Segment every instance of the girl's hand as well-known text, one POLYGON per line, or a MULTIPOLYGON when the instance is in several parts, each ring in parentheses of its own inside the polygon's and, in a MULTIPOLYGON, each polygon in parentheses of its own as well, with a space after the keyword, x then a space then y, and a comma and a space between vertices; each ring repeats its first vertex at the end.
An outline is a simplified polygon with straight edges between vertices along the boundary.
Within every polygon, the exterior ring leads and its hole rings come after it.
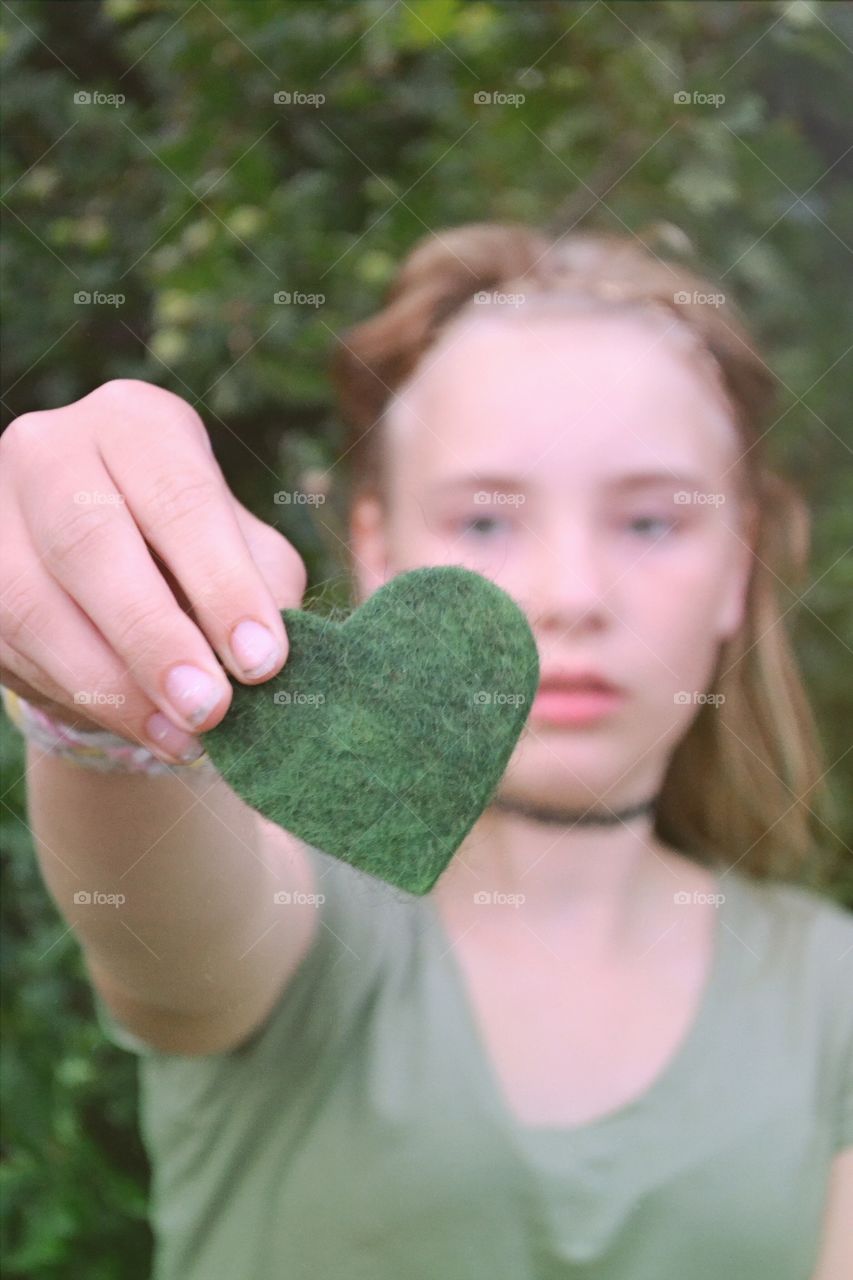
POLYGON ((141 380, 111 380, 71 405, 14 419, 0 439, 0 527, 5 554, 0 575, 0 681, 31 702, 80 727, 103 728, 144 744, 164 759, 176 761, 195 745, 194 732, 210 729, 223 718, 232 696, 222 664, 243 683, 258 684, 281 669, 289 647, 279 610, 301 605, 308 575, 300 555, 281 534, 252 515, 231 495, 213 454, 204 425, 192 407, 177 395, 141 380))

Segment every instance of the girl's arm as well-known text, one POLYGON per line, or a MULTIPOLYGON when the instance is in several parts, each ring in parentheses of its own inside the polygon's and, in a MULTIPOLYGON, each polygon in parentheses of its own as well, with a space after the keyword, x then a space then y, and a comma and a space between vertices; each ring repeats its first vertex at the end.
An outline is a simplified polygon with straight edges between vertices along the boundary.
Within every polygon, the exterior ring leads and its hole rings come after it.
MULTIPOLYGON (((232 693, 226 670, 243 683, 258 684, 279 672, 289 652, 280 610, 300 606, 306 586, 306 568, 291 543, 240 505, 226 484, 200 418, 188 403, 166 390, 137 380, 115 380, 65 407, 25 414, 9 425, 0 442, 0 682, 61 721, 113 732, 174 764, 201 750, 197 738, 227 715, 232 693)), ((95 772, 29 745, 27 759, 28 810, 40 867, 58 908, 81 943, 93 982, 120 1021, 154 1046, 189 1054, 229 1048, 259 1023, 308 944, 315 912, 299 895, 295 906, 274 901, 277 890, 312 890, 310 868, 293 839, 277 834, 234 795, 212 768, 158 775, 95 772)))
POLYGON ((159 1050, 184 1054, 212 1053, 232 1048, 261 1023, 300 961, 313 936, 317 911, 302 896, 313 893, 312 870, 297 841, 249 809, 212 769, 159 776, 94 772, 27 746, 28 813, 40 868, 51 896, 80 943, 94 985, 118 1021, 159 1050), (284 905, 274 897, 288 889, 294 900, 284 905))
POLYGON ((817 1268, 811 1280, 848 1280, 853 1273, 853 1148, 847 1148, 838 1152, 831 1165, 821 1251, 817 1268))

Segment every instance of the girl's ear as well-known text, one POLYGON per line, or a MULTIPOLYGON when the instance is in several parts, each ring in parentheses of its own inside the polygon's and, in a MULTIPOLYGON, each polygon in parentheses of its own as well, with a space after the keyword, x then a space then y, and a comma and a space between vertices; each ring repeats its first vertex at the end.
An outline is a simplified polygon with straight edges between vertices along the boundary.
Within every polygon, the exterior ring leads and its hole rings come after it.
POLYGON ((364 601, 393 576, 388 561, 385 516, 380 500, 373 495, 364 495, 355 499, 351 510, 349 540, 353 564, 352 571, 357 584, 359 601, 364 601))

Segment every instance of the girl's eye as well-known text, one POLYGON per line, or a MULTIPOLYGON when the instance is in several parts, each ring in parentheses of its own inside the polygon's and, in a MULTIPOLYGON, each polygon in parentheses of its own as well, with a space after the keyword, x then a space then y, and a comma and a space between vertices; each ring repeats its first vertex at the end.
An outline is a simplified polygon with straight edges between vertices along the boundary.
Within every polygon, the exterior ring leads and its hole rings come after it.
POLYGON ((647 515, 632 518, 628 523, 632 531, 645 535, 660 536, 675 529, 676 521, 670 518, 647 515))
POLYGON ((478 515, 464 518, 458 523, 463 532, 471 531, 475 532, 478 536, 489 536, 495 532, 494 526, 501 524, 502 518, 500 517, 485 515, 478 515))

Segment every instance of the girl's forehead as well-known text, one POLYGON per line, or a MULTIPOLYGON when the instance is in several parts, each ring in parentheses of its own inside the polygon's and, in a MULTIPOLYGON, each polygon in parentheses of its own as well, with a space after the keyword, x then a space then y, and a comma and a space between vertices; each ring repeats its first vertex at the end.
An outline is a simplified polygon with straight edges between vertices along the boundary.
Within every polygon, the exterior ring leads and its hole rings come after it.
POLYGON ((486 459, 502 468, 529 468, 538 464, 553 471, 580 467, 597 472, 616 461, 625 468, 646 469, 657 461, 674 470, 699 466, 715 470, 732 462, 740 447, 731 409, 711 355, 696 348, 696 339, 676 319, 668 329, 665 317, 613 316, 578 319, 558 316, 531 316, 530 324, 494 317, 455 325, 423 359, 421 367, 388 408, 386 441, 395 464, 433 472, 480 464, 486 459))

